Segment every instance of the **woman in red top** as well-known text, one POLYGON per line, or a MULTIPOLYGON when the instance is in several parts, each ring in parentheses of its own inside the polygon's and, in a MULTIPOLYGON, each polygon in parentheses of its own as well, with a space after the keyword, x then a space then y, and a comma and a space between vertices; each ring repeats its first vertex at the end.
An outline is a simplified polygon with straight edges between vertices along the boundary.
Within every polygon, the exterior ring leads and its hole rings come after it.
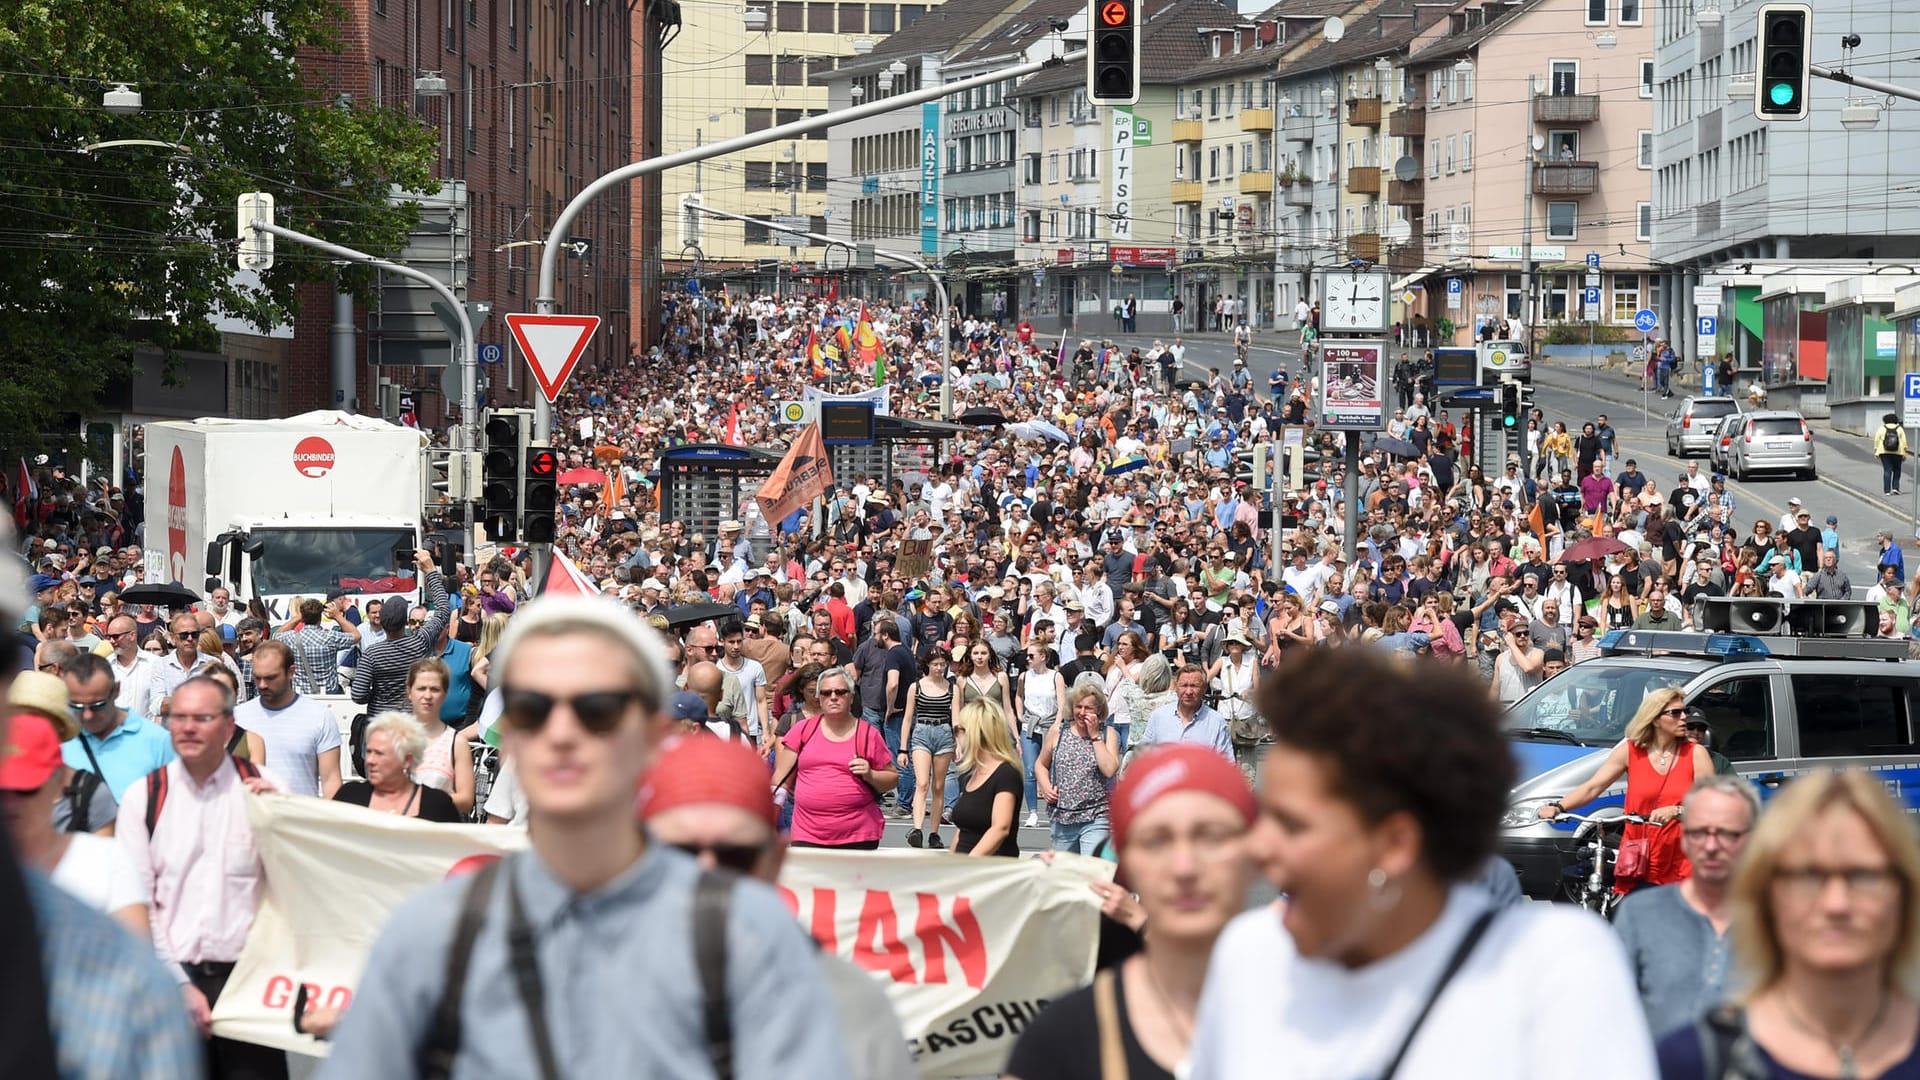
POLYGON ((1583 807, 1625 775, 1627 782, 1625 811, 1649 818, 1651 825, 1627 824, 1622 842, 1643 838, 1649 843, 1645 877, 1629 881, 1615 880, 1615 890, 1624 894, 1638 887, 1673 883, 1689 876, 1690 866, 1680 847, 1680 828, 1661 827, 1681 816, 1681 804, 1697 776, 1712 775, 1714 766, 1705 748, 1688 740, 1685 729, 1686 705, 1682 689, 1666 687, 1649 693, 1626 728, 1624 738, 1613 749, 1591 779, 1558 800, 1541 806, 1539 816, 1551 819, 1571 808, 1583 807))

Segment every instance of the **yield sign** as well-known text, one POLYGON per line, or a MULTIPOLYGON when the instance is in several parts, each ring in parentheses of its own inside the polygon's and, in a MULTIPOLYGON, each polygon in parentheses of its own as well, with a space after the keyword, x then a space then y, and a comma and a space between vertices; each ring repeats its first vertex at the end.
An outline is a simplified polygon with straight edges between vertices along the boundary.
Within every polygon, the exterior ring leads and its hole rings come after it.
POLYGON ((601 320, 595 315, 535 314, 508 314, 506 321, 544 395, 551 404, 556 400, 601 320))

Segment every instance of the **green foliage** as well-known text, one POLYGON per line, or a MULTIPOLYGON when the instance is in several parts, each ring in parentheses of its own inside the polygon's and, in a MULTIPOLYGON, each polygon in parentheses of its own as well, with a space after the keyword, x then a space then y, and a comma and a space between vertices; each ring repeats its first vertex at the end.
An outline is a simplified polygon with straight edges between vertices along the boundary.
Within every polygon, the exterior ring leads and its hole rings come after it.
POLYGON ((1553 321, 1547 327, 1545 345, 1586 345, 1589 341, 1589 331, 1592 335, 1591 340, 1595 345, 1624 343, 1638 339, 1631 329, 1599 323, 1590 324, 1584 321, 1553 321))
POLYGON ((335 85, 339 0, 19 0, 0 31, 0 291, 0 440, 24 448, 60 417, 90 412, 109 380, 126 374, 135 345, 155 347, 171 358, 179 349, 218 348, 209 323, 224 314, 263 330, 291 319, 300 283, 332 280, 335 271, 322 256, 278 244, 276 266, 256 280, 236 280, 236 201, 243 191, 274 194, 279 223, 379 254, 398 250, 416 214, 387 202, 388 191, 430 189, 436 132, 398 110, 342 101, 335 85), (145 98, 139 115, 117 116, 103 110, 100 96, 116 82, 126 82, 145 98), (84 145, 123 139, 155 140, 184 147, 123 146, 82 153, 84 145))

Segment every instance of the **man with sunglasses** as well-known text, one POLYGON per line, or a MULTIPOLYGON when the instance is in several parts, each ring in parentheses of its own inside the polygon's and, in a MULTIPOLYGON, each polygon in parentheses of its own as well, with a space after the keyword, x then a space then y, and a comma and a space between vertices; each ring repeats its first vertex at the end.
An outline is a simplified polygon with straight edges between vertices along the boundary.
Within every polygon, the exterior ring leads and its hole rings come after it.
MULTIPOLYGON (((673 740, 661 751, 642 784, 638 804, 640 819, 651 839, 693 855, 704 870, 728 870, 768 884, 776 884, 787 846, 777 830, 778 813, 770 796, 765 761, 744 746, 715 739, 688 737, 673 740)), ((851 1063, 853 1080, 896 1080, 914 1075, 907 1043, 892 1006, 881 986, 869 973, 831 952, 815 951, 815 961, 831 995, 840 1035, 851 1063)))
POLYGON ((67 688, 71 714, 81 727, 78 734, 62 744, 62 756, 69 767, 99 774, 116 800, 122 800, 125 791, 148 773, 175 760, 177 754, 165 728, 121 706, 113 668, 107 659, 89 653, 75 657, 62 672, 67 688))
POLYGON ((707 883, 693 857, 658 844, 634 823, 635 792, 673 722, 662 708, 673 690, 664 647, 657 634, 617 606, 594 598, 548 596, 531 601, 516 614, 492 656, 503 700, 502 742, 534 821, 529 848, 472 877, 445 882, 402 904, 378 939, 319 1078, 415 1077, 444 994, 460 1007, 459 1045, 433 1038, 432 1051, 450 1055, 455 1076, 483 1062, 501 1074, 560 1080, 560 1065, 541 1066, 543 1044, 564 1046, 565 1077, 712 1075, 711 1053, 691 920, 697 889, 726 904, 724 986, 736 1077, 844 1077, 848 1072, 832 1007, 809 941, 772 889, 758 882, 707 883), (456 917, 471 900, 480 919, 468 952, 465 983, 447 984, 456 917), (532 961, 515 960, 514 939, 528 942, 532 961), (619 993, 575 993, 577 987, 618 987, 619 993))

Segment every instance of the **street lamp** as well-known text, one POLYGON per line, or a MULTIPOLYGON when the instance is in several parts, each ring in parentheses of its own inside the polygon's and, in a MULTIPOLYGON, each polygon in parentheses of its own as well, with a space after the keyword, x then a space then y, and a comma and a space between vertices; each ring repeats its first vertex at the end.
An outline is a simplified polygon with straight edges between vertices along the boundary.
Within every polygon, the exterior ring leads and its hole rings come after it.
POLYGON ((850 88, 850 97, 855 103, 859 102, 865 97, 865 87, 856 81, 850 88))
POLYGON ((768 30, 768 14, 764 8, 749 7, 744 11, 743 20, 746 30, 751 33, 759 33, 768 30))
POLYGON ((1841 110, 1840 119, 1842 126, 1849 131, 1870 131, 1878 125, 1882 108, 1877 100, 1867 97, 1849 97, 1841 110))
POLYGON ((854 41, 852 47, 855 54, 862 56, 869 55, 875 47, 875 43, 871 38, 862 37, 854 41))
POLYGON ((1454 64, 1454 70, 1457 74, 1464 75, 1469 75, 1476 69, 1473 60, 1469 57, 1464 56, 1454 64))
POLYGON ((425 71, 415 78, 414 87, 416 94, 423 95, 443 95, 447 93, 447 83, 439 71, 425 71))
POLYGON ((103 94, 102 107, 108 113, 114 115, 136 115, 142 111, 143 101, 141 93, 132 89, 125 83, 116 83, 113 88, 103 94))

